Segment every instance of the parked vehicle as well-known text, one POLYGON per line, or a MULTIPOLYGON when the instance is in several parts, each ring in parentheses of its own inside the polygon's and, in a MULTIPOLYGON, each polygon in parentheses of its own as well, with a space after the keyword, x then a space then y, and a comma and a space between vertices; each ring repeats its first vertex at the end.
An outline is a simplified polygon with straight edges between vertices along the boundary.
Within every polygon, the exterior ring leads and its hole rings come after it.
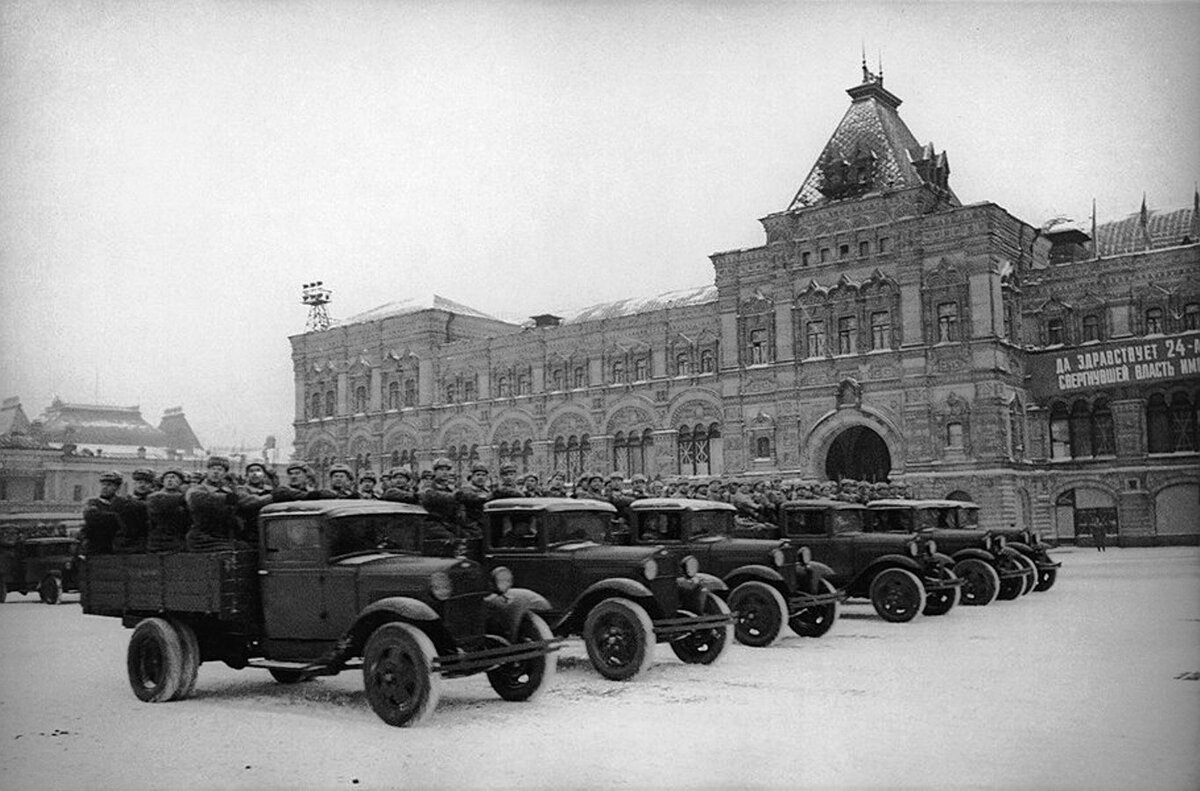
POLYGON ((632 526, 616 535, 622 543, 648 546, 663 545, 680 558, 689 556, 697 558, 701 575, 708 575, 724 584, 710 588, 719 591, 735 614, 735 635, 742 644, 761 648, 774 642, 788 625, 800 636, 818 637, 828 632, 838 617, 839 603, 846 595, 828 580, 834 573, 828 566, 812 561, 809 550, 778 539, 734 537, 736 509, 730 504, 707 500, 664 498, 645 498, 631 503, 632 526))
POLYGON ((423 555, 426 542, 443 540, 447 534, 418 506, 367 500, 318 500, 267 505, 259 514, 259 551, 90 556, 80 565, 83 612, 116 617, 133 630, 127 654, 128 679, 137 698, 151 702, 184 699, 192 693, 200 663, 217 659, 234 668, 265 668, 281 684, 362 668, 367 700, 376 714, 390 725, 401 726, 422 722, 437 707, 442 679, 485 672, 493 689, 505 700, 530 700, 549 685, 554 675, 557 644, 544 621, 524 604, 533 594, 512 587, 512 574, 499 565, 487 573, 479 564, 463 558, 436 558, 423 555))
POLYGON ((781 503, 781 536, 809 548, 814 560, 825 564, 833 570, 831 583, 846 590, 849 597, 868 598, 881 618, 893 622, 909 622, 919 614, 940 615, 948 613, 958 603, 962 581, 954 572, 950 558, 939 553, 935 542, 918 534, 867 533, 863 527, 866 508, 858 504, 832 500, 797 500, 781 503))
MULTIPOLYGON (((1062 563, 1051 559, 1047 547, 1035 531, 1017 529, 1015 525, 1009 528, 993 528, 988 532, 1005 538, 1007 547, 1017 551, 1033 562, 1037 572, 1037 581, 1032 590, 1038 592, 1044 592, 1053 586, 1062 563)), ((939 501, 954 509, 956 516, 958 529, 979 530, 979 507, 975 502, 947 500, 939 501)))
POLYGON ((49 604, 61 603, 63 593, 77 591, 77 564, 78 542, 75 538, 61 536, 57 537, 22 538, 9 545, 0 545, 0 603, 4 602, 10 590, 24 594, 36 589, 42 602, 49 604))
POLYGON ((582 635, 591 663, 606 679, 625 680, 635 677, 652 662, 655 643, 667 642, 678 658, 687 663, 708 665, 718 660, 733 637, 733 616, 719 593, 724 586, 720 581, 698 576, 699 562, 693 557, 682 558, 661 546, 612 546, 610 533, 616 510, 610 503, 596 500, 557 498, 515 498, 490 501, 484 505, 484 537, 479 551, 485 567, 510 569, 514 582, 528 591, 515 599, 543 615, 556 636, 582 635))
POLYGON ((868 514, 864 524, 868 532, 911 533, 920 532, 937 541, 939 547, 953 559, 955 573, 964 580, 962 597, 964 604, 986 605, 997 599, 1012 600, 1031 591, 1036 583, 1036 569, 1033 562, 1016 550, 1008 547, 1005 538, 985 531, 959 529, 956 501, 894 499, 872 501, 867 504, 868 514))

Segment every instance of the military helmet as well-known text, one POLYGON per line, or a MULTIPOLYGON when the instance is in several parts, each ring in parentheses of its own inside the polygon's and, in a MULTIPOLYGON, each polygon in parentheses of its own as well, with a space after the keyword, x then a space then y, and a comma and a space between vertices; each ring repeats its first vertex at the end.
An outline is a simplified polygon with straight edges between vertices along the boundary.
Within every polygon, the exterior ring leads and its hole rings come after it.
POLYGON ((137 468, 131 474, 131 480, 136 481, 148 482, 153 483, 155 480, 155 475, 154 471, 148 468, 137 468))
POLYGON ((299 471, 306 474, 309 472, 309 467, 303 462, 298 461, 287 464, 286 471, 289 474, 293 471, 299 471))
POLYGON ((398 478, 402 477, 411 481, 413 475, 406 468, 400 467, 393 467, 390 471, 390 477, 394 478, 398 478))
POLYGON ((373 482, 373 483, 378 482, 378 478, 372 471, 367 471, 359 475, 359 481, 360 483, 364 481, 369 480, 373 482))
POLYGON ((479 472, 488 473, 490 469, 484 464, 480 463, 476 463, 471 466, 470 470, 471 474, 479 472))
POLYGON ((340 472, 344 473, 348 478, 353 479, 354 474, 351 468, 347 465, 339 463, 331 465, 328 471, 331 477, 334 473, 340 472))

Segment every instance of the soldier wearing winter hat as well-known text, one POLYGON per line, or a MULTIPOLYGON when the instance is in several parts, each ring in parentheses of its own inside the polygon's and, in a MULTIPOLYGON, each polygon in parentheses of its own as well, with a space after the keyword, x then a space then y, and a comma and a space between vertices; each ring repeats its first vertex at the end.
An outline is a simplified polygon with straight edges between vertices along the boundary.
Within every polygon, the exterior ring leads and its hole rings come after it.
POLYGON ((285 470, 286 479, 284 483, 274 488, 271 493, 272 502, 288 502, 300 500, 313 499, 308 482, 310 475, 310 471, 307 465, 301 461, 293 461, 288 464, 285 470))
POLYGON ((412 504, 418 504, 419 500, 413 486, 411 473, 407 469, 400 467, 394 467, 390 472, 390 483, 384 490, 382 499, 390 501, 412 504))
POLYGON ((368 499, 377 500, 381 498, 375 488, 377 481, 375 474, 369 471, 359 475, 359 483, 358 494, 361 499, 368 499))
POLYGON ((461 518, 461 505, 457 492, 451 483, 452 464, 448 458, 437 458, 433 464, 433 478, 431 483, 419 492, 419 503, 437 520, 454 533, 458 535, 461 518))
POLYGON ((156 490, 156 479, 154 471, 147 468, 139 468, 132 471, 133 490, 129 497, 119 497, 114 500, 113 506, 122 523, 114 539, 113 548, 115 553, 141 553, 146 551, 146 538, 148 533, 149 519, 146 504, 147 497, 156 490))
POLYGON ((333 465, 329 468, 330 490, 332 499, 360 499, 354 488, 354 473, 348 465, 338 463, 333 465))
POLYGON ((481 535, 483 523, 483 511, 484 505, 491 497, 491 492, 487 485, 489 471, 485 464, 477 463, 471 467, 470 475, 467 481, 458 492, 458 496, 463 512, 463 519, 468 530, 481 535))
POLYGON ((99 496, 86 500, 83 511, 84 526, 80 534, 80 554, 112 554, 115 537, 122 524, 113 506, 118 497, 118 492, 123 482, 123 478, 119 472, 110 471, 99 475, 100 491, 99 496))
POLYGON ((187 550, 194 552, 208 552, 228 550, 245 546, 236 541, 241 528, 236 513, 238 497, 229 480, 230 463, 226 457, 212 456, 207 461, 204 481, 190 486, 184 498, 193 523, 186 536, 187 550))
POLYGON ((250 544, 257 544, 257 520, 259 511, 266 505, 274 502, 274 488, 267 474, 266 466, 261 462, 253 461, 245 466, 247 482, 237 488, 238 497, 237 514, 241 524, 241 532, 238 538, 250 544))
POLYGON ((191 525, 191 520, 182 486, 186 478, 185 474, 180 468, 170 468, 161 474, 161 489, 147 496, 146 504, 149 523, 146 550, 150 552, 173 552, 186 550, 185 536, 191 525))
POLYGON ((520 498, 525 496, 525 492, 518 486, 516 479, 517 466, 507 461, 500 466, 499 481, 490 495, 490 499, 520 498))

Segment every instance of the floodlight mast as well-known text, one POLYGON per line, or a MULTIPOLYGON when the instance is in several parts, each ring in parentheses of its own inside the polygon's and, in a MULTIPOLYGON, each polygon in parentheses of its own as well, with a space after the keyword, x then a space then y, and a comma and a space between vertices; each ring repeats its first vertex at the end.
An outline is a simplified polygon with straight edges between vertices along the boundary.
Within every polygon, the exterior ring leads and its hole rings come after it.
POLYGON ((310 307, 306 326, 307 330, 317 332, 327 330, 331 325, 331 320, 326 306, 331 300, 331 290, 324 288, 322 280, 303 284, 302 289, 302 303, 310 307))

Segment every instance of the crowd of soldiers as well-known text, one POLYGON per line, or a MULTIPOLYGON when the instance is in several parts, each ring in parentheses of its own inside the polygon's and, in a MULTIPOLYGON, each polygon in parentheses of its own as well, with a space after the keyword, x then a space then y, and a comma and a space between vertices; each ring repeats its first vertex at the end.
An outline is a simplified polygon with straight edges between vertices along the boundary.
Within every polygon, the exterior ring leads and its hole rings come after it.
POLYGON ((124 479, 117 471, 100 475, 100 495, 85 502, 81 554, 190 551, 203 552, 254 548, 257 544, 257 514, 266 504, 302 500, 335 499, 377 499, 419 505, 460 536, 479 535, 485 503, 498 498, 565 497, 606 501, 626 515, 631 501, 648 497, 691 498, 725 502, 735 506, 739 519, 756 523, 778 523, 779 505, 789 500, 830 499, 864 503, 876 499, 910 497, 905 485, 847 480, 818 482, 760 478, 666 479, 641 475, 586 473, 571 482, 559 471, 543 482, 536 473, 519 474, 515 464, 502 464, 495 483, 486 464, 471 465, 466 481, 459 482, 450 459, 438 458, 431 469, 415 475, 408 468, 396 467, 380 475, 365 473, 358 476, 346 465, 336 464, 329 468, 329 487, 318 487, 312 470, 301 461, 287 464, 285 481, 278 481, 264 463, 250 462, 241 477, 233 475, 228 458, 210 456, 204 472, 189 475, 174 467, 158 475, 146 468, 133 471, 131 495, 118 495, 124 479))

